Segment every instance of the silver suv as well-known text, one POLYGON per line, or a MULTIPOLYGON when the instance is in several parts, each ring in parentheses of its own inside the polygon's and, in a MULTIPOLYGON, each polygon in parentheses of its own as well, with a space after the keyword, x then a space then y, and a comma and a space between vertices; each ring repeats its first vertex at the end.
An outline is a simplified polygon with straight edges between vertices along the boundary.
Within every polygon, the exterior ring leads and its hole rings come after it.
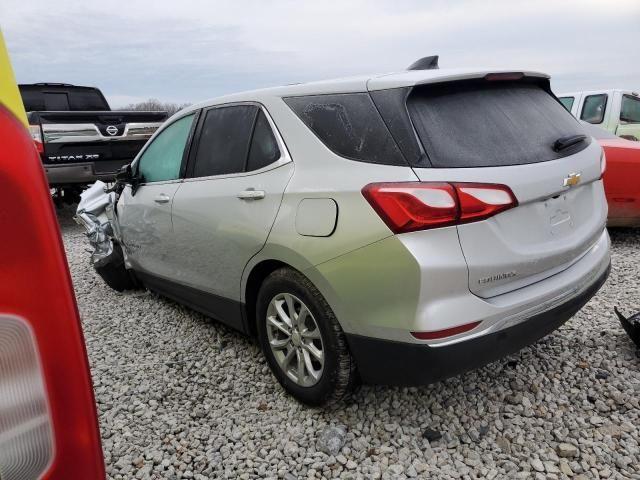
POLYGON ((93 263, 110 285, 120 290, 140 285, 187 305, 245 333, 257 337, 276 378, 289 393, 307 404, 322 405, 340 398, 357 382, 407 385, 434 382, 514 352, 557 328, 578 311, 601 287, 610 269, 609 240, 605 227, 607 209, 601 180, 604 164, 603 152, 551 93, 548 76, 539 73, 436 69, 432 58, 404 72, 281 87, 231 95, 190 107, 173 116, 154 136, 120 178, 120 195, 90 189, 79 207, 78 218, 92 231, 93 263), (103 195, 96 208, 89 197, 103 195))

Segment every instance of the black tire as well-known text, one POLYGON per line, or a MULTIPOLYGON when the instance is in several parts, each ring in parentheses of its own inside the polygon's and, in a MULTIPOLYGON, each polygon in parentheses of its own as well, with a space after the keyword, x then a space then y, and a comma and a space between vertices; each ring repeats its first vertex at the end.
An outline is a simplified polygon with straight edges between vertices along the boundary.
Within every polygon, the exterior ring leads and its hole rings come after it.
POLYGON ((94 267, 96 271, 108 286, 117 291, 121 292, 127 290, 132 290, 138 288, 138 284, 132 273, 125 266, 123 253, 119 244, 114 244, 113 251, 106 264, 100 266, 94 267))
POLYGON ((327 406, 340 401, 353 391, 356 381, 356 365, 350 354, 345 336, 332 310, 324 298, 311 282, 304 275, 290 268, 283 268, 273 272, 264 281, 257 296, 256 316, 258 339, 270 367, 279 382, 287 392, 303 403, 312 406, 327 406), (271 300, 280 294, 290 294, 301 300, 311 312, 322 338, 322 346, 324 354, 324 366, 320 377, 316 384, 311 386, 302 386, 291 380, 279 365, 270 346, 267 331, 267 310, 271 300))

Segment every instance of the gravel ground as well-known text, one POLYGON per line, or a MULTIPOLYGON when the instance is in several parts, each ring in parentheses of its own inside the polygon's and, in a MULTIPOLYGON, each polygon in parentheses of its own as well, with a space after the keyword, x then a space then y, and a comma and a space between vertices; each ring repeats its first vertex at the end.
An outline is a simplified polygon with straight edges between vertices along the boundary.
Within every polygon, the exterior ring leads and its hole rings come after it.
POLYGON ((213 478, 429 478, 640 478, 640 357, 613 315, 614 304, 628 313, 640 309, 640 231, 613 231, 613 271, 606 285, 590 303, 561 329, 516 355, 467 374, 433 385, 417 388, 363 387, 352 400, 327 411, 305 408, 284 393, 271 374, 255 342, 177 304, 146 292, 119 294, 109 289, 90 268, 86 243, 80 228, 71 221, 71 210, 65 208, 59 216, 85 332, 99 413, 108 478, 204 479, 213 478))

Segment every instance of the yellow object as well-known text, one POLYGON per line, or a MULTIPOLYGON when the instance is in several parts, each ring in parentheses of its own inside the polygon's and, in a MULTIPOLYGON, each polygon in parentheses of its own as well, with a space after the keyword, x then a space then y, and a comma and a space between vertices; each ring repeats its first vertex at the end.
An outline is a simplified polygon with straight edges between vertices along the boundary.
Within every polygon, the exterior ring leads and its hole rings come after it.
POLYGON ((4 38, 0 29, 0 102, 15 114, 14 115, 28 127, 28 122, 22 99, 14 76, 4 38))

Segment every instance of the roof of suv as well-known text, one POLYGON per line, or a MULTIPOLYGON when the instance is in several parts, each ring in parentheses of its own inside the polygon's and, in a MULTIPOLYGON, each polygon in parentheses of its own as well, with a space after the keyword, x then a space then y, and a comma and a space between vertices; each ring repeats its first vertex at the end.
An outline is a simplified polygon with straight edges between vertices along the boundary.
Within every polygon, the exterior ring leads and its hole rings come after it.
POLYGON ((212 105, 246 101, 258 101, 262 98, 269 97, 280 97, 348 93, 361 92, 413 86, 423 84, 445 82, 449 81, 482 78, 489 74, 519 72, 528 77, 551 78, 546 74, 532 71, 508 69, 462 69, 439 69, 413 70, 374 75, 365 75, 318 81, 247 91, 223 96, 201 102, 190 107, 185 112, 212 105))

